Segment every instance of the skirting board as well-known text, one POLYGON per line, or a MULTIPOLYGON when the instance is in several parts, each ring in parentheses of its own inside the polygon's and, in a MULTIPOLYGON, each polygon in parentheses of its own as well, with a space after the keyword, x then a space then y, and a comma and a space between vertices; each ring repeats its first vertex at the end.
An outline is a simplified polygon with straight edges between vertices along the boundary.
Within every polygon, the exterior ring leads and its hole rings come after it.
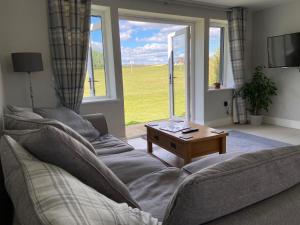
POLYGON ((270 117, 264 116, 264 123, 269 124, 285 127, 297 129, 300 129, 300 121, 294 120, 280 119, 282 118, 270 117))
MULTIPOLYGON (((218 127, 222 126, 231 125, 232 123, 232 118, 230 117, 225 117, 227 118, 216 119, 218 120, 206 121, 205 124, 206 126, 213 127, 218 127)), ((195 123, 202 124, 204 124, 197 121, 195 121, 195 123)))

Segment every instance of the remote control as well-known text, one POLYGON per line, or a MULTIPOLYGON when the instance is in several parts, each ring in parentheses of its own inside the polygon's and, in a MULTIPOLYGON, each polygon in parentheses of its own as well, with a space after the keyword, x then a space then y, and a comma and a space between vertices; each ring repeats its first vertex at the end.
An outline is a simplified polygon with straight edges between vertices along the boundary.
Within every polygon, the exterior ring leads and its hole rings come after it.
POLYGON ((182 134, 186 134, 199 131, 199 129, 197 128, 190 128, 188 129, 187 129, 183 131, 182 130, 182 134))

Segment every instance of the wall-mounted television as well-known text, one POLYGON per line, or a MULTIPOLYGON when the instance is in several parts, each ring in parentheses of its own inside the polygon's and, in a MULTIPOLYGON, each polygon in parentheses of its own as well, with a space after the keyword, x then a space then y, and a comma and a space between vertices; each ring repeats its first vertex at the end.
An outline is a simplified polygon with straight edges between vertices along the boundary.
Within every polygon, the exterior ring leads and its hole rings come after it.
POLYGON ((269 37, 268 40, 268 62, 269 68, 276 68, 299 67, 300 69, 300 33, 294 33, 292 34, 288 34, 279 36, 269 37))

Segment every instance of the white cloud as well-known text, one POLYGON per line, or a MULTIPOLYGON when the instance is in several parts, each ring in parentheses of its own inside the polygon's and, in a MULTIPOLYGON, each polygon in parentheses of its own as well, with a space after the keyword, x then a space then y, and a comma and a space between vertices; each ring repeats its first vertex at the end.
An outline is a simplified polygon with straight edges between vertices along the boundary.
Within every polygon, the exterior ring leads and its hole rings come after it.
MULTIPOLYGON (((160 31, 151 36, 143 38, 137 38, 137 41, 142 42, 167 42, 168 40, 168 35, 172 33, 182 29, 187 26, 177 25, 168 25, 164 24, 159 26, 160 30, 160 31)), ((156 27, 153 25, 152 23, 152 27, 156 27)), ((158 27, 155 28, 158 29, 158 27)))
POLYGON ((218 40, 220 39, 220 28, 216 28, 212 27, 211 26, 209 34, 211 39, 218 40))
POLYGON ((158 34, 149 37, 141 38, 136 38, 136 41, 141 42, 167 42, 168 38, 168 36, 161 33, 156 33, 158 34))
POLYGON ((120 37, 122 41, 128 41, 123 43, 122 50, 122 60, 123 64, 128 64, 133 61, 136 64, 168 64, 168 35, 173 32, 181 29, 186 26, 178 25, 166 24, 158 23, 154 23, 135 21, 121 20, 119 24, 120 26, 120 37), (130 43, 135 41, 136 47, 124 47, 126 43, 130 43))
POLYGON ((132 62, 136 64, 158 64, 167 63, 168 59, 168 57, 167 44, 157 43, 152 43, 150 44, 146 44, 146 45, 133 48, 126 47, 122 47, 122 60, 123 64, 128 64, 132 62))
POLYGON ((156 51, 163 50, 167 50, 168 45, 167 44, 155 43, 150 43, 152 44, 147 44, 142 47, 142 49, 147 50, 152 50, 156 51))
POLYGON ((127 31, 120 32, 120 38, 122 41, 131 39, 133 31, 132 29, 128 29, 127 31))

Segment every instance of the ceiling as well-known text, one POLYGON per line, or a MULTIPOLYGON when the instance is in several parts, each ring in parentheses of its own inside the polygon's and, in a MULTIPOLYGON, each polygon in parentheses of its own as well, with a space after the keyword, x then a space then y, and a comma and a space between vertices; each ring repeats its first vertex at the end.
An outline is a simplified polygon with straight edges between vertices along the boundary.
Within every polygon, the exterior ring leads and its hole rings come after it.
POLYGON ((207 6, 212 6, 226 8, 239 6, 241 7, 245 7, 249 8, 253 10, 259 10, 267 8, 286 3, 292 1, 296 1, 294 0, 165 0, 168 2, 179 2, 197 4, 207 6))

